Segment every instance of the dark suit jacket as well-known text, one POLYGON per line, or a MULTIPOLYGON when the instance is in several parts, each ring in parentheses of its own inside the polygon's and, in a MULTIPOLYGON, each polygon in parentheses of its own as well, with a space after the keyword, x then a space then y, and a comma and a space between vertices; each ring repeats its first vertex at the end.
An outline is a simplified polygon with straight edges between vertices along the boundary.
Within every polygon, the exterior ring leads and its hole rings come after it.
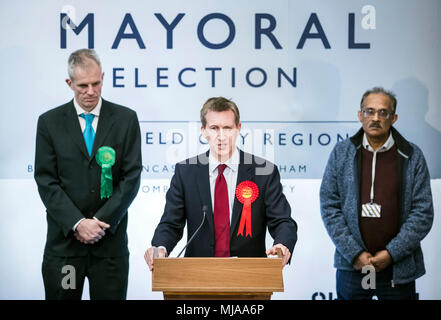
POLYGON ((41 198, 47 210, 47 239, 44 253, 56 256, 83 256, 89 253, 102 257, 122 256, 128 254, 126 229, 127 225, 127 209, 138 192, 142 167, 141 158, 139 123, 135 112, 125 107, 103 100, 91 157, 89 157, 74 105, 73 100, 41 115, 38 121, 36 141, 35 178, 41 198), (100 199, 101 167, 96 163, 95 156, 100 146, 111 146, 116 152, 116 161, 112 168, 113 184, 113 195, 107 199, 100 199), (92 218, 93 216, 111 225, 106 234, 97 244, 83 244, 75 238, 72 228, 82 218, 92 218))
MULTIPOLYGON (((201 223, 203 217, 202 208, 205 204, 209 209, 207 213, 206 220, 196 236, 186 249, 185 256, 196 257, 213 257, 215 252, 215 243, 213 213, 210 190, 208 156, 208 152, 177 164, 175 168, 175 173, 171 181, 170 188, 167 193, 164 213, 152 239, 152 246, 164 246, 169 254, 182 237, 184 227, 187 222, 188 239, 192 236, 201 223)), ((258 186, 259 196, 252 204, 251 214, 252 236, 237 236, 243 205, 235 196, 230 228, 230 256, 249 257, 266 257, 265 236, 267 227, 274 240, 274 244, 280 243, 286 246, 292 254, 297 238, 297 225, 291 217, 291 209, 283 193, 278 170, 272 163, 240 151, 240 162, 238 172, 237 185, 243 181, 248 180, 252 181, 258 186)))

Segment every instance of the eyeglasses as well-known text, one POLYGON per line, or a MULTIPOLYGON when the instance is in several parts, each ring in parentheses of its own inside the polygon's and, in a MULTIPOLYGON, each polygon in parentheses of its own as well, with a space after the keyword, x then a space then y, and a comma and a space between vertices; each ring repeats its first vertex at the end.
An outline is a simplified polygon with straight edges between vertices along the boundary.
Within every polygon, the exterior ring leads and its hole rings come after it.
POLYGON ((387 111, 389 110, 383 109, 377 110, 377 111, 371 108, 366 108, 368 109, 363 109, 361 110, 364 118, 371 118, 375 116, 375 114, 378 114, 378 117, 381 119, 389 119, 389 117, 394 113, 387 111))

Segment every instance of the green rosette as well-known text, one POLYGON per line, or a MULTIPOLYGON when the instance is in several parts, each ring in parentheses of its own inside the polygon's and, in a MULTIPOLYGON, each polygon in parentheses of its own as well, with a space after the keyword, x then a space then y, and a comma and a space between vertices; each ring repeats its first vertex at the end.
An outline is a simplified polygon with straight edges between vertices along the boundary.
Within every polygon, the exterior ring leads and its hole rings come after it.
POLYGON ((111 197, 113 192, 113 188, 112 171, 111 169, 115 162, 115 156, 116 154, 113 148, 107 146, 103 146, 98 149, 96 156, 96 160, 98 164, 101 168, 101 186, 100 193, 101 199, 111 197))

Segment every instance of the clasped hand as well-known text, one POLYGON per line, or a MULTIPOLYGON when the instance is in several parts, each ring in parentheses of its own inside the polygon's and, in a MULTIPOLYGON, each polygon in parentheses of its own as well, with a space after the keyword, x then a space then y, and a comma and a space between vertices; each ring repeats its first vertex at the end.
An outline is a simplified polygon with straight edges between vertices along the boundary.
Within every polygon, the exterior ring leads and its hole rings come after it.
POLYGON ((386 250, 380 250, 382 251, 378 251, 373 257, 369 252, 363 252, 359 255, 355 261, 354 266, 355 270, 360 270, 366 265, 372 265, 375 269, 376 272, 380 272, 386 268, 392 263, 392 259, 388 251, 386 250))
POLYGON ((83 219, 79 224, 76 229, 75 236, 77 240, 85 244, 92 244, 96 243, 100 240, 105 236, 105 230, 111 227, 110 225, 97 219, 83 219))

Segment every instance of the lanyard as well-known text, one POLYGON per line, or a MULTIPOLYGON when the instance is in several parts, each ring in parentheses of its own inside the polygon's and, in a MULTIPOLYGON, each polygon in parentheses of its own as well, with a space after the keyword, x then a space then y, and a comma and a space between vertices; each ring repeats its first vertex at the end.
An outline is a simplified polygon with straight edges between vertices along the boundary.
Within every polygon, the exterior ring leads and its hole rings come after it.
POLYGON ((374 201, 374 187, 375 177, 376 165, 376 161, 377 151, 374 151, 373 154, 372 167, 372 171, 371 176, 372 174, 372 179, 370 194, 370 203, 372 204, 374 201))

